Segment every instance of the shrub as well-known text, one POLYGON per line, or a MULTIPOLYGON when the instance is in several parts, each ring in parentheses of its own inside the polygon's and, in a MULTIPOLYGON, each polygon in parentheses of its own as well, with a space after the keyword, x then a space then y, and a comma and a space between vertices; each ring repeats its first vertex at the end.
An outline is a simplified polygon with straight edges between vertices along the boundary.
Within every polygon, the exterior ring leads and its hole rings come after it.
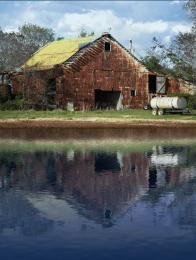
POLYGON ((16 96, 15 99, 11 100, 7 100, 4 102, 3 103, 1 99, 0 103, 0 110, 19 110, 23 109, 23 105, 24 101, 23 100, 20 96, 16 96))
POLYGON ((192 109, 196 109, 196 94, 192 95, 190 95, 189 100, 190 106, 192 109))

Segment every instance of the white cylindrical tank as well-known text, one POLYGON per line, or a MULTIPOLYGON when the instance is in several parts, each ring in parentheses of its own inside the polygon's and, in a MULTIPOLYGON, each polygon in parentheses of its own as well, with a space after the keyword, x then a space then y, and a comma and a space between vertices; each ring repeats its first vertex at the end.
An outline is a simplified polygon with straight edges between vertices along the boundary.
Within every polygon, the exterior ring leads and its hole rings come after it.
POLYGON ((152 97, 150 104, 153 110, 154 109, 182 109, 186 108, 187 104, 187 102, 185 98, 183 97, 154 97, 153 99, 152 97))

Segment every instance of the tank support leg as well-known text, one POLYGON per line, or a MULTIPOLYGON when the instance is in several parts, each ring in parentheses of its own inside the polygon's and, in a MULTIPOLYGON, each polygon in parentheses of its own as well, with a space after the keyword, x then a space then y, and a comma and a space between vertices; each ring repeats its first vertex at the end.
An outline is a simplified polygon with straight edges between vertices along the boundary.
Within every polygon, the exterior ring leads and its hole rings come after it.
POLYGON ((156 116, 158 112, 158 110, 157 109, 153 109, 152 111, 152 115, 156 116))

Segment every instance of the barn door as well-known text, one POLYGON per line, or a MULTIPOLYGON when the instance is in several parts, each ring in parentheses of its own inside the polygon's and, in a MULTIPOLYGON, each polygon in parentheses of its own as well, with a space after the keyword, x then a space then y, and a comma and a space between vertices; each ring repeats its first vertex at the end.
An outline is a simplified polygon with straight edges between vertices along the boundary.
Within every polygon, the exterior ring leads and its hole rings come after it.
POLYGON ((156 93, 165 94, 166 92, 166 85, 165 87, 166 83, 165 85, 166 81, 166 78, 163 76, 157 76, 156 81, 156 93))
POLYGON ((119 98, 119 100, 118 98, 116 109, 119 110, 123 109, 123 105, 122 100, 123 102, 123 96, 121 92, 119 98))

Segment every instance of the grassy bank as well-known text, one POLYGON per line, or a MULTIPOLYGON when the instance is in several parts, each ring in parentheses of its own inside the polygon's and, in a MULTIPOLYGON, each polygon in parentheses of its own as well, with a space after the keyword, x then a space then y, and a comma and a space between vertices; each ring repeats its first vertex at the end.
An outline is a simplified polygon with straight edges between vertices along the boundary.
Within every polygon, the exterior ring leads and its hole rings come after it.
POLYGON ((7 111, 1 111, 0 109, 0 120, 15 119, 47 119, 51 118, 56 119, 70 119, 68 120, 76 119, 93 118, 97 118, 101 119, 101 118, 124 119, 145 119, 158 120, 162 119, 169 120, 196 120, 196 110, 193 111, 192 114, 187 115, 173 114, 168 114, 161 116, 154 116, 152 115, 150 110, 136 109, 127 110, 129 109, 125 110, 119 111, 112 110, 108 111, 90 111, 80 112, 82 111, 74 112, 69 112, 61 110, 45 111, 26 110, 22 111, 17 110, 7 111))
POLYGON ((0 153, 5 152, 11 152, 15 153, 22 152, 65 152, 72 150, 76 151, 80 151, 113 152, 119 151, 126 152, 143 152, 151 150, 155 146, 162 146, 167 145, 165 146, 180 147, 185 147, 196 146, 196 139, 187 139, 186 142, 183 140, 175 140, 175 139, 167 141, 168 140, 157 141, 153 141, 149 139, 148 141, 142 141, 120 140, 116 139, 108 140, 95 140, 81 141, 77 140, 71 141, 59 141, 61 142, 53 141, 22 141, 10 139, 5 141, 0 140, 0 153))

